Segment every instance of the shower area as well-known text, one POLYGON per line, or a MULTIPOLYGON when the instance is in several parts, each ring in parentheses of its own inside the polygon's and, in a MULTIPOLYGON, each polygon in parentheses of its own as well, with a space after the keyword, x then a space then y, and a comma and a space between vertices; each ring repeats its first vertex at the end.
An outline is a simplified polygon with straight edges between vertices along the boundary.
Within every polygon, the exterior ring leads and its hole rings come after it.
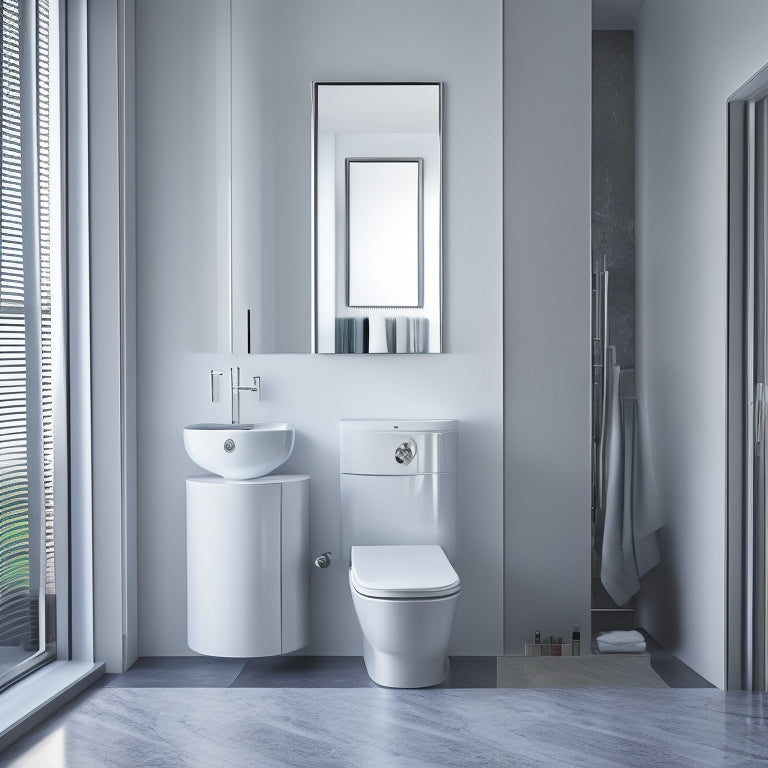
POLYGON ((655 510, 640 498, 641 448, 642 433, 635 390, 635 357, 634 122, 634 43, 632 31, 594 31, 592 45, 592 402, 592 536, 591 620, 593 635, 605 630, 630 629, 636 627, 635 600, 640 576, 658 561, 655 531, 658 521, 646 519, 655 510))

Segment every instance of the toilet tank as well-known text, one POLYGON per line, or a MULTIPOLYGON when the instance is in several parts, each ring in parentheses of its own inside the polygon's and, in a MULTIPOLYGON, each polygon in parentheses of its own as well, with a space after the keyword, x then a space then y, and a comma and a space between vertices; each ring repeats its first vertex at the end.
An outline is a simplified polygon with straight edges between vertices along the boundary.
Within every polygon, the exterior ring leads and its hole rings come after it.
POLYGON ((439 544, 451 560, 456 555, 458 519, 458 422, 454 420, 341 420, 340 426, 341 539, 342 556, 348 564, 352 545, 439 544), (398 463, 396 454, 403 445, 415 450, 411 461, 398 463))

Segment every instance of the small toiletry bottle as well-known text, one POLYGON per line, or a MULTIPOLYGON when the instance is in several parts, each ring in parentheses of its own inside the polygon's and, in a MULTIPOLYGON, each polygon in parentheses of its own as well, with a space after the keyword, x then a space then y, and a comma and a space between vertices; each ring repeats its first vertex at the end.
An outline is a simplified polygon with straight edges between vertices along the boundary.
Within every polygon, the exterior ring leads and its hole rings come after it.
POLYGON ((572 635, 572 655, 576 656, 580 655, 580 633, 579 626, 577 623, 574 627, 572 635))

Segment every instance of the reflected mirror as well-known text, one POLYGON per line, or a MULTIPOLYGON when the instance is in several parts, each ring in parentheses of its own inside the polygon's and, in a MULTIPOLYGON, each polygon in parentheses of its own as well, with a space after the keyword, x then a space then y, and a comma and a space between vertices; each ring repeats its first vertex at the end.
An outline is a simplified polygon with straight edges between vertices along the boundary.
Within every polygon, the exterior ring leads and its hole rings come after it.
POLYGON ((413 353, 441 351, 441 89, 440 83, 315 83, 313 106, 313 298, 313 351, 335 353, 413 353))
POLYGON ((408 306, 420 307, 421 223, 421 159, 410 160, 346 159, 346 172, 348 307, 408 306))

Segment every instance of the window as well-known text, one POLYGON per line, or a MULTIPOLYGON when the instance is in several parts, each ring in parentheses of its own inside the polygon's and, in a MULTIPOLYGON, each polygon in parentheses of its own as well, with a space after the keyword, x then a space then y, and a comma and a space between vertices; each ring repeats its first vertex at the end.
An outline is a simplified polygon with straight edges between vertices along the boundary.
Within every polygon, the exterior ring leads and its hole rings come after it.
POLYGON ((59 201, 58 21, 56 0, 0 0, 2 27, 0 31, 0 559, 0 687, 5 687, 23 674, 56 656, 56 583, 54 567, 54 514, 54 483, 62 482, 54 464, 54 432, 66 423, 56 388, 61 375, 59 278, 61 258, 59 201))

